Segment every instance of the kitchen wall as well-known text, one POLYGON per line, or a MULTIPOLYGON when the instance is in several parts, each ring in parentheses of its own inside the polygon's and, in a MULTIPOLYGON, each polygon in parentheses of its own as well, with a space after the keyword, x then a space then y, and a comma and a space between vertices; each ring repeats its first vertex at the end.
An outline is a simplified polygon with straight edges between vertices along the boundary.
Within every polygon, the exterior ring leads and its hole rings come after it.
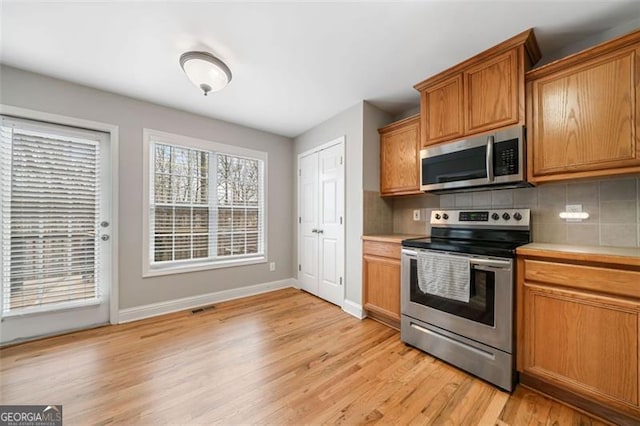
POLYGON ((438 197, 429 195, 395 199, 393 212, 394 232, 403 233, 410 233, 418 231, 422 225, 426 229, 426 222, 415 222, 411 220, 412 208, 422 208, 430 211, 436 203, 436 197, 441 208, 529 208, 532 212, 532 221, 533 241, 564 244, 592 245, 630 247, 640 247, 640 177, 632 176, 608 179, 547 184, 531 188, 527 188, 442 195, 438 197), (559 218, 559 214, 567 204, 581 204, 583 211, 589 212, 590 218, 578 223, 569 223, 559 218))
MULTIPOLYGON (((291 163, 295 172, 297 168, 297 155, 345 135, 345 243, 346 247, 345 280, 345 296, 348 301, 357 306, 362 305, 362 275, 361 260, 362 256, 361 239, 363 227, 363 159, 363 101, 358 103, 298 136, 294 140, 294 159, 291 163)), ((297 276, 297 222, 291 222, 293 226, 293 243, 294 250, 292 254, 293 261, 292 276, 297 276)), ((293 206, 297 206, 297 186, 293 190, 294 201, 293 206)))
MULTIPOLYGON (((631 247, 640 246, 640 176, 541 185, 534 188, 480 192, 438 196, 424 195, 409 197, 394 197, 392 201, 392 231, 396 233, 417 233, 429 231, 428 223, 430 211, 435 207, 448 208, 464 208, 509 207, 530 208, 532 212, 533 240, 539 242, 631 247), (566 204, 583 204, 583 210, 590 213, 590 218, 580 223, 568 223, 558 217, 566 204), (413 221, 413 209, 421 209, 425 212, 420 221, 413 221)), ((586 38, 578 38, 574 43, 544 52, 536 67, 567 56, 629 32, 640 27, 640 17, 631 17, 629 21, 586 38)), ((394 117, 394 122, 419 112, 419 106, 415 106, 394 117)), ((385 224, 388 220, 384 212, 379 215, 385 224)))
POLYGON ((594 46, 598 44, 623 35, 640 28, 640 17, 636 16, 631 18, 627 21, 616 26, 605 30, 597 34, 586 37, 579 37, 579 31, 577 32, 578 38, 575 42, 564 45, 554 49, 548 49, 549 51, 542 52, 543 56, 539 62, 534 67, 538 67, 594 46))
POLYGON ((381 197, 379 192, 380 182, 380 149, 378 129, 395 120, 387 113, 364 101, 363 120, 363 132, 364 142, 363 146, 364 176, 363 186, 364 190, 363 197, 363 234, 387 234, 392 232, 393 208, 392 201, 381 197))
POLYGON ((418 92, 416 91, 415 95, 416 97, 416 105, 406 110, 399 114, 394 117, 393 121, 399 121, 405 118, 407 118, 413 115, 421 113, 420 112, 420 108, 419 103, 420 101, 418 92))
POLYGON ((291 165, 293 161, 292 139, 222 121, 204 117, 6 66, 0 66, 0 103, 32 110, 116 125, 119 127, 119 168, 120 172, 119 203, 119 308, 124 309, 291 278, 292 264, 292 245, 289 239, 294 212, 292 194, 295 179, 291 165), (142 230, 142 128, 149 128, 268 152, 268 199, 267 203, 268 255, 270 261, 276 262, 276 271, 270 273, 267 263, 199 272, 185 273, 142 279, 142 230))
MULTIPOLYGON (((308 130, 294 139, 294 174, 297 167, 297 155, 345 135, 345 237, 346 241, 345 286, 346 309, 361 309, 362 299, 362 244, 361 237, 373 222, 367 212, 372 212, 370 204, 380 202, 379 195, 376 191, 379 186, 379 138, 377 129, 391 122, 392 117, 366 101, 362 101, 308 130), (369 193, 375 193, 376 197, 372 198, 369 193)), ((297 276, 297 224, 294 224, 293 237, 294 250, 293 277, 297 276)), ((391 217, 392 211, 390 203, 384 210, 391 231, 391 217)), ((297 188, 294 188, 294 206, 297 206, 297 188)))

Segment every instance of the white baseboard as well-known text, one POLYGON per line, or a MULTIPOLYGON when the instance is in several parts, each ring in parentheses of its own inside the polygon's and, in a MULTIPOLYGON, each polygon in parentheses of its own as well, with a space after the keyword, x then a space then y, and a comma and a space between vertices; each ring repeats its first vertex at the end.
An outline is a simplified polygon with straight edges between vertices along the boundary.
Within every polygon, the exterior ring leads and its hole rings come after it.
POLYGON ((123 309, 119 311, 119 323, 124 323, 193 308, 230 300, 259 294, 275 290, 294 286, 294 279, 286 279, 244 287, 189 297, 163 302, 123 309))
POLYGON ((365 319, 366 315, 362 305, 356 303, 349 300, 345 299, 342 308, 342 310, 351 315, 359 319, 365 319))

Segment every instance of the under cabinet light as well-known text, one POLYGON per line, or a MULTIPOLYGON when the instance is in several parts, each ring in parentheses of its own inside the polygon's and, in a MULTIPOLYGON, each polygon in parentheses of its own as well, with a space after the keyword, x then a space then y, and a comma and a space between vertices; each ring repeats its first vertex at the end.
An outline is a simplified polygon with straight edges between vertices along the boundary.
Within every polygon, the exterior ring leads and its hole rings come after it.
POLYGON ((589 213, 587 212, 570 212, 566 211, 564 212, 560 212, 559 216, 563 219, 579 219, 581 220, 589 218, 589 213))

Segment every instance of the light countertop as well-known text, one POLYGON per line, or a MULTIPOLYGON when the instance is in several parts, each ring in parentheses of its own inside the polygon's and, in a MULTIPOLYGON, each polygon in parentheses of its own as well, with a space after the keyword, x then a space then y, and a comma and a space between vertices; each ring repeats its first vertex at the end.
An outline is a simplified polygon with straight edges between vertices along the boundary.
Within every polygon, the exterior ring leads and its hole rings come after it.
POLYGON ((362 238, 365 241, 373 241, 384 242, 399 243, 406 239, 418 238, 422 238, 427 237, 427 235, 407 234, 375 234, 373 235, 363 235, 362 238))
POLYGON ((518 247, 517 254, 522 255, 555 257, 561 259, 591 261, 620 264, 640 266, 640 247, 622 247, 588 246, 560 244, 540 243, 531 243, 518 247))

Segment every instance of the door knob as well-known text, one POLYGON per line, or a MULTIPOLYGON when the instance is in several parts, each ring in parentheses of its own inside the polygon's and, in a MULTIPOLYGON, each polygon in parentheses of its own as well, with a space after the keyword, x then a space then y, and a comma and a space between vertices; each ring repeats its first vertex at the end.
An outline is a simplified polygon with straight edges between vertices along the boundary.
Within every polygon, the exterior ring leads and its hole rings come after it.
POLYGON ((104 241, 108 241, 110 237, 108 234, 104 234, 101 236, 101 240, 104 241))
POLYGON ((312 229, 311 233, 312 232, 313 233, 317 233, 320 232, 316 229, 312 229))
POLYGON ((109 222, 107 221, 102 221, 100 224, 101 227, 105 228, 109 226, 109 222))
POLYGON ((325 232, 323 230, 319 230, 317 231, 319 234, 323 234, 325 232))

